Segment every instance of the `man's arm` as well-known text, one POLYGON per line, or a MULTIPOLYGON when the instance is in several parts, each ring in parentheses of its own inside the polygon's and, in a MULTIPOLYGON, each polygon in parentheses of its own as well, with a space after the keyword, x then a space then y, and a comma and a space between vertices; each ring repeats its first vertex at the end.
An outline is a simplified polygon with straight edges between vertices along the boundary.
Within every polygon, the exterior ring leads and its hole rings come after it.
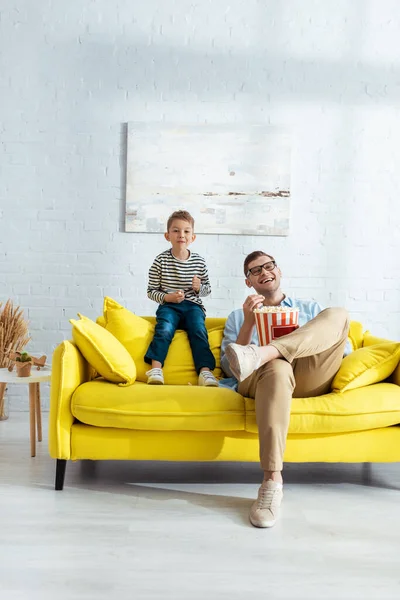
POLYGON ((242 326, 241 327, 236 340, 234 341, 238 344, 242 345, 246 345, 251 344, 252 337, 254 332, 255 322, 253 323, 244 321, 242 326))
POLYGON ((311 318, 315 318, 323 309, 321 305, 318 302, 314 301, 311 304, 310 308, 311 318))
POLYGON ((233 377, 227 360, 225 355, 225 351, 228 344, 235 343, 242 345, 246 345, 251 343, 255 325, 254 309, 261 305, 265 297, 258 294, 253 294, 247 297, 243 305, 243 309, 234 311, 228 317, 225 327, 223 340, 221 346, 221 367, 226 374, 233 377))
POLYGON ((223 339, 221 345, 221 367, 225 374, 229 377, 234 377, 230 369, 229 364, 225 352, 228 345, 237 341, 238 336, 240 328, 239 322, 239 318, 237 316, 236 311, 230 313, 227 320, 225 325, 223 339))
POLYGON ((264 299, 262 295, 257 294, 253 294, 247 297, 243 305, 243 321, 240 328, 236 341, 237 344, 244 345, 250 344, 252 339, 253 334, 255 325, 255 320, 254 309, 258 307, 263 303, 264 299))

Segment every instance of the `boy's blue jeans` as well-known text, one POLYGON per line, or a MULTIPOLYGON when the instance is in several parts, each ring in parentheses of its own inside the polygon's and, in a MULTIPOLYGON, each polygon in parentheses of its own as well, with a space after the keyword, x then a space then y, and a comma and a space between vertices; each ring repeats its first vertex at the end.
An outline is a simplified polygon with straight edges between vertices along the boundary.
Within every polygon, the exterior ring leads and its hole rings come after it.
POLYGON ((203 309, 199 306, 190 301, 185 300, 180 303, 166 303, 159 306, 156 312, 156 323, 154 336, 144 358, 145 362, 151 364, 152 360, 158 361, 163 365, 176 330, 179 328, 185 330, 188 336, 197 373, 204 367, 208 367, 211 371, 215 369, 215 359, 210 349, 208 339, 208 335, 205 323, 205 315, 203 309))

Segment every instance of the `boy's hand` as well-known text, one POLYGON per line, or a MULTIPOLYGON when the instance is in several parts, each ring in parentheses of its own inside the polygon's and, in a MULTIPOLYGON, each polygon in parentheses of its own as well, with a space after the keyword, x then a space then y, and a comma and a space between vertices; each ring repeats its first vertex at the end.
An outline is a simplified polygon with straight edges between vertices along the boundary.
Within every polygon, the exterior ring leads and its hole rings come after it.
POLYGON ((181 290, 177 290, 177 291, 166 294, 165 298, 163 299, 167 302, 176 303, 181 303, 185 298, 184 292, 181 290))
POLYGON ((192 283, 192 287, 194 291, 198 293, 200 291, 201 283, 201 279, 197 276, 195 275, 193 278, 192 283))
POLYGON ((262 305, 265 299, 264 296, 258 294, 254 294, 247 297, 243 305, 244 318, 245 322, 255 324, 255 317, 253 312, 255 308, 259 308, 260 305, 262 305))

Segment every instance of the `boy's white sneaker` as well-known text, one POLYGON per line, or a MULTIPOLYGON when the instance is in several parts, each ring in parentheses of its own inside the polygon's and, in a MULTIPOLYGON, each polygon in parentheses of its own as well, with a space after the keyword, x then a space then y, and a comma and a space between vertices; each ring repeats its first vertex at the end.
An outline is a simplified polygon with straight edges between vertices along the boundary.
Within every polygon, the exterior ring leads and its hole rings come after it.
POLYGON ((146 372, 147 377, 147 384, 158 385, 162 385, 164 384, 164 380, 163 373, 161 368, 153 368, 146 372))
POLYGON ((198 385, 200 386, 213 387, 218 387, 218 381, 214 376, 212 372, 207 370, 205 371, 200 372, 198 379, 198 385))

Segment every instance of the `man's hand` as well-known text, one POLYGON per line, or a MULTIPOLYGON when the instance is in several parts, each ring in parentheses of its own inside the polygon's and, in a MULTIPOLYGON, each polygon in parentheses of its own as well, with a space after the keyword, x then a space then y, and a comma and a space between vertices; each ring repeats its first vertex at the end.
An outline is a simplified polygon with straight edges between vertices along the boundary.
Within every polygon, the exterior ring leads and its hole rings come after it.
POLYGON ((243 305, 244 320, 248 325, 255 324, 255 317, 253 312, 255 308, 259 308, 263 303, 265 299, 264 296, 258 294, 254 294, 247 297, 243 305))
POLYGON ((177 291, 166 294, 165 299, 164 297, 165 302, 177 303, 181 303, 185 298, 185 296, 183 290, 177 290, 177 291))
POLYGON ((192 282, 192 286, 193 290, 197 293, 200 291, 201 283, 201 279, 197 276, 195 275, 193 278, 192 282))

